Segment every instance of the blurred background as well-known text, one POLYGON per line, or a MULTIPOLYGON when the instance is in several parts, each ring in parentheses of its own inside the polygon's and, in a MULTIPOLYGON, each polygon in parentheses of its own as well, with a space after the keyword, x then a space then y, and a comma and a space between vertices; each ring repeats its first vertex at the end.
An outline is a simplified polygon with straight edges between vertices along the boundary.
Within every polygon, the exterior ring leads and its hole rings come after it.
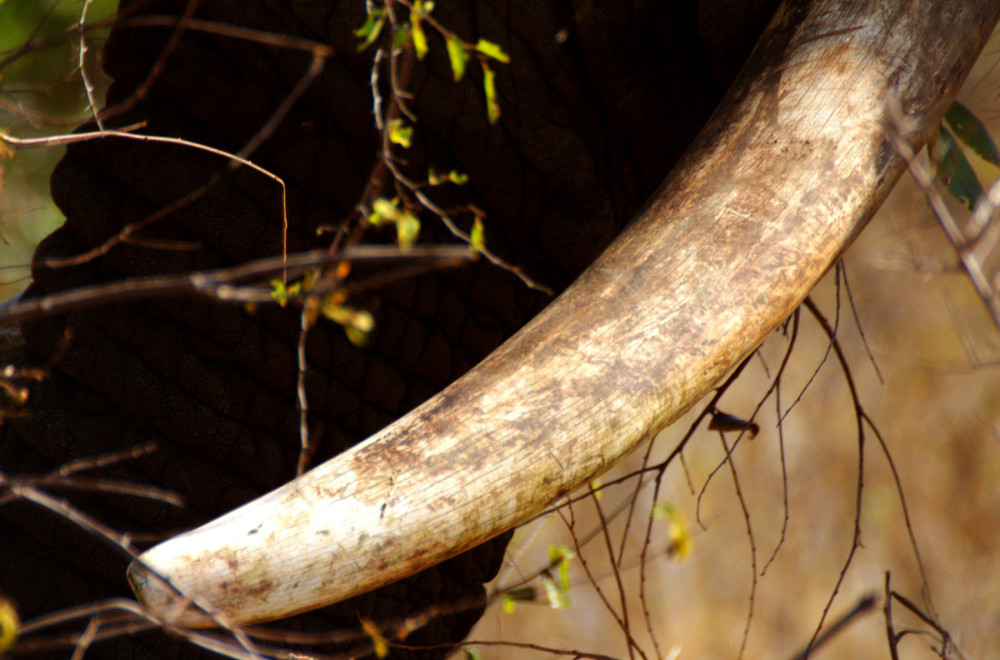
MULTIPOLYGON (((908 174, 844 259, 859 327, 841 285, 838 335, 864 410, 883 436, 885 451, 871 428, 865 430, 863 490, 858 506, 859 450, 857 423, 845 376, 816 320, 802 311, 798 340, 780 389, 783 414, 802 392, 802 399, 783 420, 780 437, 773 394, 757 414, 758 436, 741 440, 733 455, 742 504, 718 434, 701 424, 682 456, 667 469, 656 503, 672 505, 679 515, 654 520, 640 585, 643 543, 653 501, 651 483, 641 489, 626 538, 626 516, 611 513, 634 497, 636 478, 603 489, 600 504, 615 554, 624 548, 617 576, 609 563, 605 536, 584 537, 601 527, 594 502, 586 499, 519 530, 497 585, 505 587, 546 567, 553 544, 576 550, 573 535, 583 546, 569 565, 568 609, 550 608, 541 582, 535 578, 536 601, 492 606, 470 639, 523 644, 628 658, 624 635, 601 596, 623 617, 618 579, 625 596, 629 630, 648 657, 736 658, 746 635, 745 657, 792 657, 808 644, 834 591, 853 544, 856 507, 860 506, 860 543, 827 616, 828 625, 870 594, 879 602, 816 652, 816 657, 889 657, 883 601, 887 571, 891 571, 892 588, 935 617, 969 658, 1000 658, 1000 332, 969 282, 921 192, 908 174), (926 590, 887 453, 895 466, 926 577, 926 590), (690 551, 671 553, 671 525, 690 551), (588 582, 584 561, 600 592, 588 582)), ((0 9, 0 128, 20 138, 64 134, 88 118, 87 98, 79 75, 79 42, 61 35, 80 20, 83 3, 4 0, 0 9), (19 48, 27 42, 56 44, 27 54, 19 48)), ((63 151, 54 147, 0 152, 3 175, 0 203, 0 297, 5 298, 26 287, 32 247, 62 221, 48 197, 48 175, 63 151)), ((788 347, 789 334, 778 332, 767 342, 718 405, 726 413, 749 418, 768 387, 788 347)), ((1000 39, 993 38, 959 98, 996 134, 1000 134, 1000 39)), ((649 462, 660 462, 678 445, 701 405, 654 441, 649 462)), ((99 51, 106 33, 99 27, 88 34, 86 64, 98 101, 107 82, 100 76, 99 51)), ((546 651, 483 643, 471 645, 482 658, 557 657, 546 651)), ((902 638, 898 648, 905 658, 935 657, 935 638, 917 633, 902 638)), ((833 324, 839 292, 832 273, 814 290, 813 299, 833 324)), ((606 485, 641 468, 644 448, 600 480, 606 485)), ((115 0, 98 0, 88 5, 87 23, 98 25, 115 10, 115 0)), ((893 626, 928 631, 932 628, 893 603, 893 626)), ((1000 174, 993 166, 976 162, 981 179, 988 184, 1000 174)))
MULTIPOLYGON (((69 133, 89 117, 88 99, 79 72, 79 38, 66 36, 66 29, 80 22, 85 6, 82 2, 40 2, 36 0, 2 0, 0 4, 0 131, 19 138, 31 138, 69 133)), ((35 244, 61 224, 63 217, 49 197, 48 176, 62 155, 65 147, 54 147, 8 150, 0 144, 0 294, 0 299, 6 299, 23 289, 28 283, 28 265, 35 244)), ((95 100, 102 103, 107 82, 101 71, 99 57, 107 32, 101 25, 117 9, 117 0, 95 0, 86 4, 86 23, 94 28, 87 33, 86 71, 93 86, 95 100)))

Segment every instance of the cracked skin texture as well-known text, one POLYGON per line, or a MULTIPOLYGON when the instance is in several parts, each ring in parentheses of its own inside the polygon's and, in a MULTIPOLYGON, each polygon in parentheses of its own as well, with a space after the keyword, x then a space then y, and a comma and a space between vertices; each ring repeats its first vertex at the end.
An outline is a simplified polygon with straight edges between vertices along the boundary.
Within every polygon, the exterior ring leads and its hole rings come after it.
MULTIPOLYGON (((467 172, 469 184, 436 189, 433 198, 447 208, 471 202, 485 210, 488 247, 558 292, 606 246, 652 192, 703 123, 761 29, 774 2, 738 3, 739 21, 707 22, 726 3, 582 2, 483 0, 439 3, 434 17, 473 43, 481 37, 497 42, 511 55, 511 65, 494 65, 503 115, 496 126, 488 125, 476 66, 461 84, 453 84, 442 42, 431 36, 431 53, 412 72, 413 107, 420 119, 405 170, 419 180, 429 168, 467 172)), ((154 485, 179 493, 188 505, 181 509, 128 496, 66 493, 71 502, 114 529, 156 540, 206 521, 293 477, 299 449, 296 380, 297 311, 262 307, 254 313, 193 298, 91 308, 25 326, 24 365, 43 365, 57 355, 48 378, 32 387, 25 417, 10 421, 0 447, 0 469, 9 474, 42 473, 68 461, 156 441, 157 452, 90 474, 154 485)), ((28 296, 136 276, 220 267, 280 253, 282 228, 277 184, 245 168, 229 173, 219 158, 185 148, 108 139, 70 146, 52 178, 52 193, 68 221, 38 247, 28 296), (218 176, 206 193, 142 230, 143 243, 120 244, 82 266, 47 268, 45 258, 78 255, 218 176), (155 250, 152 240, 197 242, 197 250, 155 250)), ((375 314, 378 328, 366 350, 350 345, 339 328, 323 322, 310 332, 307 346, 309 421, 321 461, 377 431, 467 371, 551 300, 523 286, 512 275, 481 261, 469 267, 393 283, 355 299, 375 314)), ((380 143, 371 121, 370 52, 356 54, 352 30, 363 22, 362 2, 215 0, 201 3, 195 16, 330 43, 337 53, 265 143, 251 155, 254 162, 280 175, 288 185, 289 251, 319 247, 316 227, 340 223, 360 200, 380 143)), ((106 122, 113 127, 146 120, 145 133, 184 138, 237 152, 271 116, 310 63, 307 54, 191 31, 182 35, 144 99, 106 122)), ((17 502, 0 508, 0 589, 16 600, 24 619, 74 605, 130 593, 124 578, 127 559, 103 542, 32 506, 17 502)), ((380 622, 483 593, 482 583, 496 574, 509 536, 505 535, 420 574, 338 605, 276 623, 290 630, 356 629, 359 616, 380 622)), ((132 97, 170 41, 172 29, 116 26, 106 46, 104 64, 113 81, 106 104, 113 107, 132 97)), ((88 658, 197 658, 210 654, 154 631, 93 644, 88 658)), ((476 609, 435 618, 406 641, 412 645, 457 643, 480 616, 476 609)), ((122 2, 139 15, 180 15, 187 1, 122 2)), ((433 219, 423 219, 423 242, 449 239, 433 219)), ((439 650, 392 651, 393 658, 437 658, 447 652, 439 650)), ((364 639, 319 651, 366 648, 364 639)))

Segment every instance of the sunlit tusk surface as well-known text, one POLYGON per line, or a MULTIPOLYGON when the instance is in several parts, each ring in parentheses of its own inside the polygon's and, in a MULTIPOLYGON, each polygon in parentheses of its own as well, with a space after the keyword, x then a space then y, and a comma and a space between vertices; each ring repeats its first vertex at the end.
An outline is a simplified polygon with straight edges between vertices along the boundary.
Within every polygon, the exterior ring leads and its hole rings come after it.
MULTIPOLYGON (((260 622, 319 607, 386 584, 446 559, 528 519, 563 494, 599 474, 683 413, 784 320, 847 246, 887 194, 903 167, 883 132, 887 97, 900 99, 911 144, 920 145, 949 104, 1000 14, 996 0, 883 2, 791 0, 779 11, 732 90, 683 161, 628 230, 557 301, 465 377, 384 431, 289 484, 213 522, 154 547, 140 559, 186 594, 206 599, 236 622, 260 622)), ((136 563, 128 573, 139 600, 163 616, 176 598, 136 563)), ((190 608, 179 617, 183 624, 206 625, 204 617, 190 608)))

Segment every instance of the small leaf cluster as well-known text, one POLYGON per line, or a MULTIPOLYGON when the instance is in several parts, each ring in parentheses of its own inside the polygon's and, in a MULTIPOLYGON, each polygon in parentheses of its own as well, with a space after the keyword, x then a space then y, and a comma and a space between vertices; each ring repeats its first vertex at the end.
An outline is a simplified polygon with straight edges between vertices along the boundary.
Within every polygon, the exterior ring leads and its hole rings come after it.
POLYGON ((420 121, 408 104, 414 97, 408 86, 416 63, 425 59, 437 40, 443 41, 454 82, 459 82, 467 76, 471 63, 479 61, 487 118, 491 124, 499 123, 501 109, 494 66, 512 61, 500 44, 483 38, 468 42, 434 18, 435 0, 367 0, 364 22, 354 31, 359 52, 374 48, 370 78, 375 126, 382 138, 379 158, 363 197, 356 208, 365 225, 395 225, 398 241, 404 250, 417 240, 420 229, 419 215, 425 210, 435 215, 452 235, 467 243, 471 252, 482 255, 487 261, 514 274, 530 288, 552 294, 552 290, 528 276, 521 268, 506 261, 487 248, 483 212, 470 203, 451 208, 440 206, 426 191, 427 187, 446 184, 463 185, 469 180, 467 175, 454 169, 443 175, 429 167, 426 180, 413 179, 402 167, 408 162, 399 150, 411 149, 417 136, 414 126, 420 121), (472 215, 472 227, 466 231, 452 218, 458 212, 472 215))
POLYGON ((358 346, 365 345, 374 327, 374 318, 370 312, 347 305, 347 293, 341 288, 321 294, 316 293, 317 271, 311 269, 302 278, 290 283, 276 279, 271 282, 271 296, 281 307, 285 307, 291 301, 304 299, 304 306, 310 325, 314 324, 320 315, 342 327, 349 341, 358 346))
POLYGON ((394 14, 388 7, 397 3, 409 8, 408 21, 396 25, 392 39, 393 46, 411 46, 418 60, 423 60, 429 51, 428 37, 425 26, 429 26, 441 35, 444 40, 455 83, 461 81, 465 76, 469 59, 474 55, 478 57, 483 74, 483 87, 489 122, 494 125, 500 118, 500 107, 497 96, 495 73, 490 65, 490 61, 509 63, 510 57, 497 43, 481 38, 474 44, 464 40, 432 18, 431 14, 434 8, 434 2, 427 0, 387 0, 382 6, 372 6, 367 13, 364 23, 353 32, 360 39, 357 49, 363 51, 374 45, 381 35, 386 24, 394 14))
POLYGON ((420 228, 419 218, 411 211, 401 204, 401 200, 397 197, 391 200, 380 196, 373 201, 371 211, 368 216, 368 220, 373 226, 378 227, 388 223, 395 225, 397 233, 397 240, 400 246, 405 249, 413 245, 419 236, 420 228))
POLYGON ((509 56, 496 43, 481 39, 474 45, 466 43, 452 33, 447 33, 445 37, 447 50, 455 82, 459 82, 465 75, 467 62, 471 53, 474 52, 481 56, 480 62, 483 73, 483 86, 487 109, 488 120, 492 124, 496 124, 500 117, 500 108, 498 100, 495 79, 495 73, 489 65, 490 59, 505 63, 511 62, 509 56))

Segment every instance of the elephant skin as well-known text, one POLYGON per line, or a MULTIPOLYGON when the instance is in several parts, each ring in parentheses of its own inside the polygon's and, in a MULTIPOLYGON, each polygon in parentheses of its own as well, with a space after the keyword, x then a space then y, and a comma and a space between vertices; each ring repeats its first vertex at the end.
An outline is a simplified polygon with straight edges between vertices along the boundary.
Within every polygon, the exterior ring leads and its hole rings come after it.
MULTIPOLYGON (((433 16, 468 40, 490 39, 511 55, 511 65, 494 65, 503 114, 498 125, 489 125, 477 75, 455 85, 441 43, 412 71, 413 108, 420 120, 414 144, 405 154, 407 173, 420 180, 430 168, 466 172, 470 183, 434 190, 434 201, 447 208, 472 203, 486 212, 487 247, 558 292, 593 261, 643 205, 705 121, 774 7, 772 2, 751 3, 754 11, 698 37, 710 9, 641 2, 484 2, 440 3, 433 16)), ((82 492, 59 493, 86 514, 134 537, 140 548, 216 517, 294 477, 300 448, 296 388, 300 312, 266 305, 252 310, 187 298, 92 307, 23 325, 26 347, 19 366, 47 366, 48 376, 32 387, 22 415, 10 420, 0 450, 0 469, 7 475, 41 474, 73 460, 155 443, 156 452, 89 472, 102 479, 154 485, 182 496, 184 508, 126 495, 82 492)), ((52 193, 68 220, 36 251, 27 299, 126 278, 224 267, 283 252, 279 187, 248 167, 230 171, 219 157, 180 146, 105 139, 70 146, 52 178, 52 193), (212 181, 219 180, 140 231, 79 265, 54 267, 51 260, 80 255, 212 181)), ((308 333, 306 389, 316 461, 325 460, 377 432, 469 370, 547 305, 551 296, 526 287, 511 273, 481 261, 464 269, 428 274, 363 291, 351 301, 376 315, 376 332, 364 350, 348 342, 341 328, 322 321, 308 333)), ((350 219, 375 166, 380 140, 371 118, 370 52, 356 52, 354 30, 364 19, 362 2, 214 1, 199 4, 196 17, 331 44, 336 53, 265 142, 248 156, 288 185, 287 249, 293 251, 328 246, 330 238, 316 230, 350 219)), ((104 66, 113 81, 107 100, 106 127, 145 123, 142 133, 184 138, 236 153, 265 125, 310 64, 310 54, 225 35, 130 24, 127 17, 181 16, 190 2, 127 2, 104 50, 104 66)), ((65 608, 128 594, 125 556, 110 544, 25 501, 0 507, 0 590, 14 600, 25 620, 65 608)), ((280 630, 357 630, 359 617, 382 622, 477 597, 499 566, 508 536, 504 534, 438 566, 337 605, 279 622, 280 630)), ((87 657, 193 658, 208 654, 160 630, 95 640, 87 657)), ((441 645, 423 650, 393 649, 393 657, 439 658, 464 636, 482 609, 480 605, 434 617, 405 640, 408 645, 441 645)), ((370 652, 370 643, 361 636, 310 650, 370 652)), ((450 235, 431 218, 424 218, 421 241, 444 242, 450 235)), ((11 655, 40 658, 36 636, 25 635, 11 655)), ((357 267, 351 277, 363 283, 372 269, 357 267)))

